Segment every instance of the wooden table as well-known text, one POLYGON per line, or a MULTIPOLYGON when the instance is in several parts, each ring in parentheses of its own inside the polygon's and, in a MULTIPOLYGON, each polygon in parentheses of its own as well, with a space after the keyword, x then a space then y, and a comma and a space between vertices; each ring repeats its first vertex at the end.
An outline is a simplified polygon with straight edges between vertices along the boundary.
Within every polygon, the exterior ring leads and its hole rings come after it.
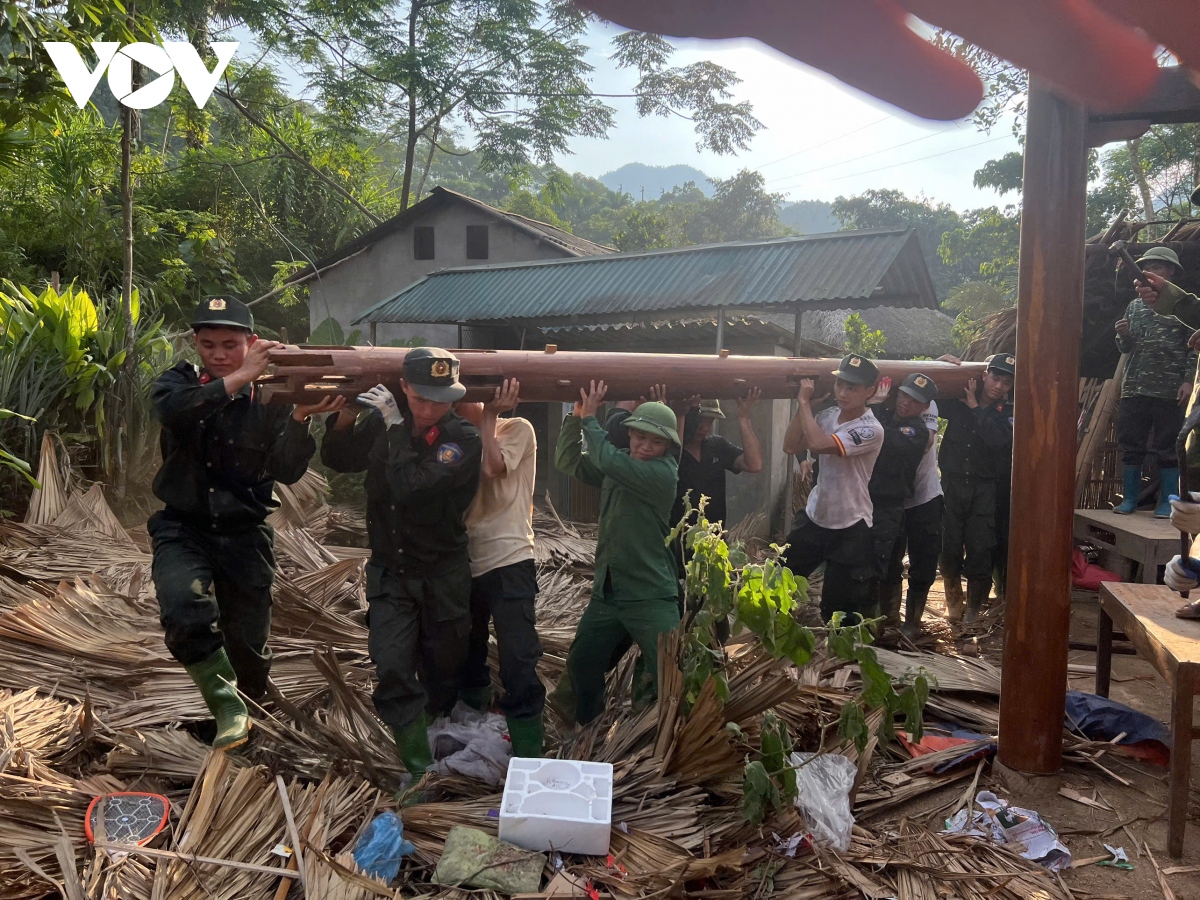
POLYGON ((1182 851, 1190 788, 1191 742, 1200 737, 1200 729, 1193 728, 1193 698, 1200 684, 1200 621, 1178 619, 1173 613, 1184 603, 1179 594, 1159 585, 1107 582, 1101 585, 1096 676, 1096 693, 1107 698, 1110 684, 1112 643, 1115 628, 1123 639, 1128 640, 1168 683, 1171 693, 1171 748, 1168 815, 1168 851, 1174 857, 1179 857, 1182 851))
POLYGON ((1128 515, 1120 515, 1108 510, 1076 509, 1074 517, 1074 537, 1091 543, 1138 563, 1140 567, 1140 581, 1147 584, 1155 584, 1158 579, 1158 566, 1165 565, 1180 549, 1180 532, 1171 525, 1169 519, 1156 518, 1149 512, 1138 512, 1128 515))

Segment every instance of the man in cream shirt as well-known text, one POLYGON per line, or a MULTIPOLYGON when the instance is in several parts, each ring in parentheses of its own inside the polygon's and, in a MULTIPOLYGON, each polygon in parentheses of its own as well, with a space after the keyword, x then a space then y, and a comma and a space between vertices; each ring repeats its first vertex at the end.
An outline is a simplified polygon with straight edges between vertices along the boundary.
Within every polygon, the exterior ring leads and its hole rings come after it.
POLYGON ((471 630, 460 699, 481 711, 491 707, 491 676, 488 664, 489 621, 494 625, 499 653, 500 678, 505 691, 498 704, 507 719, 514 757, 541 757, 545 690, 535 670, 543 650, 535 627, 536 577, 532 508, 536 467, 536 436, 532 424, 522 417, 500 418, 500 414, 514 410, 519 402, 519 381, 506 380, 489 403, 459 403, 457 412, 478 428, 483 441, 482 472, 478 492, 465 517, 472 579, 471 602, 471 630))

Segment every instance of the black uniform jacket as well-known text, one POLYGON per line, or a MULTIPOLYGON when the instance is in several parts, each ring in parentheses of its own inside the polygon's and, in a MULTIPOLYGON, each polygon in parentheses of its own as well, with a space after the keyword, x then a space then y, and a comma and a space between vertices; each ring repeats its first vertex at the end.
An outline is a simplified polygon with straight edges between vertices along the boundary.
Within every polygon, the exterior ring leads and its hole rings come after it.
POLYGON ((478 430, 469 423, 451 412, 425 434, 414 438, 410 419, 386 429, 382 419, 374 413, 359 418, 354 427, 338 431, 333 426, 337 416, 330 416, 322 447, 323 464, 339 472, 366 472, 367 520, 372 562, 397 573, 420 577, 443 574, 458 566, 468 566, 467 537, 464 516, 475 495, 480 478, 482 445, 478 430))
POLYGON ((166 515, 201 527, 230 531, 256 526, 280 505, 273 492, 275 483, 293 484, 302 477, 317 448, 306 423, 294 421, 292 405, 264 405, 252 383, 245 386, 231 398, 227 395, 223 379, 203 379, 195 365, 183 361, 161 375, 151 391, 153 411, 162 426, 160 444, 163 464, 153 483, 153 492, 166 506, 166 515))
POLYGON ((1011 469, 1013 434, 1013 405, 1007 398, 989 406, 980 405, 973 410, 960 400, 939 401, 939 416, 948 421, 939 452, 939 465, 942 475, 954 475, 993 480, 1008 477, 1011 469))
POLYGON ((874 466, 869 484, 869 492, 873 503, 901 504, 913 494, 917 469, 927 448, 929 431, 921 417, 905 419, 899 418, 894 410, 883 410, 876 408, 874 412, 884 430, 884 441, 874 466))

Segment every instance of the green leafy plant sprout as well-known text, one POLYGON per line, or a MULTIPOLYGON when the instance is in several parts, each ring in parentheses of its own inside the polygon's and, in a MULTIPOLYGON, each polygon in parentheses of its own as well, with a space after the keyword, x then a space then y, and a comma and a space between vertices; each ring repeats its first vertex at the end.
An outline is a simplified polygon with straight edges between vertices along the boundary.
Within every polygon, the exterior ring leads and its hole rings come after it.
MULTIPOLYGON (((684 572, 686 614, 681 627, 684 635, 682 666, 685 710, 690 710, 705 683, 712 678, 722 701, 728 700, 728 683, 724 670, 725 656, 717 625, 733 617, 732 634, 745 629, 753 633, 772 656, 803 667, 812 657, 818 640, 814 631, 798 622, 793 614, 808 601, 808 580, 792 573, 783 562, 784 546, 773 543, 762 562, 752 562, 741 543, 727 544, 723 524, 706 519, 707 496, 693 508, 690 493, 684 496, 684 515, 666 539, 680 546, 684 572)), ((868 710, 883 709, 879 735, 890 740, 898 716, 902 716, 904 728, 918 741, 922 733, 922 718, 929 691, 929 679, 922 669, 904 676, 899 693, 870 645, 882 620, 862 620, 848 624, 840 611, 832 616, 826 631, 826 651, 836 658, 857 664, 863 684, 860 694, 842 707, 838 732, 862 752, 870 737, 865 718, 868 710)), ((788 762, 792 748, 785 722, 770 710, 764 714, 757 760, 748 760, 743 779, 743 813, 749 821, 760 824, 769 809, 778 810, 796 797, 796 771, 788 762)), ((736 739, 742 737, 735 723, 728 726, 736 739)))

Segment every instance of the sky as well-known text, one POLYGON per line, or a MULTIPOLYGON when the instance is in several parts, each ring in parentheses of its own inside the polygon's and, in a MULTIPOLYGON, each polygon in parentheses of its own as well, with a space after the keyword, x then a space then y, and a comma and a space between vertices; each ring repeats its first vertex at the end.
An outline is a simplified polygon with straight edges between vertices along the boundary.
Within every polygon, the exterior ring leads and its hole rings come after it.
MULTIPOLYGON (((671 40, 677 50, 670 64, 680 66, 707 59, 733 70, 743 81, 734 88, 734 101, 748 100, 764 127, 752 140, 750 150, 731 157, 698 150, 691 123, 676 116, 639 118, 633 99, 606 99, 618 111, 608 140, 581 138, 571 142, 571 153, 556 160, 562 168, 597 177, 633 161, 653 165, 690 164, 712 177, 727 177, 746 167, 762 171, 769 190, 786 194, 789 200, 831 200, 873 188, 895 188, 913 197, 921 195, 962 209, 1015 202, 1011 194, 1004 199, 991 190, 973 188, 972 175, 983 163, 1020 148, 1007 122, 984 134, 970 121, 936 123, 914 117, 847 86, 756 41, 671 40)), ((609 58, 614 27, 595 23, 588 33, 594 90, 601 93, 630 93, 636 83, 636 72, 618 69, 609 58)))

